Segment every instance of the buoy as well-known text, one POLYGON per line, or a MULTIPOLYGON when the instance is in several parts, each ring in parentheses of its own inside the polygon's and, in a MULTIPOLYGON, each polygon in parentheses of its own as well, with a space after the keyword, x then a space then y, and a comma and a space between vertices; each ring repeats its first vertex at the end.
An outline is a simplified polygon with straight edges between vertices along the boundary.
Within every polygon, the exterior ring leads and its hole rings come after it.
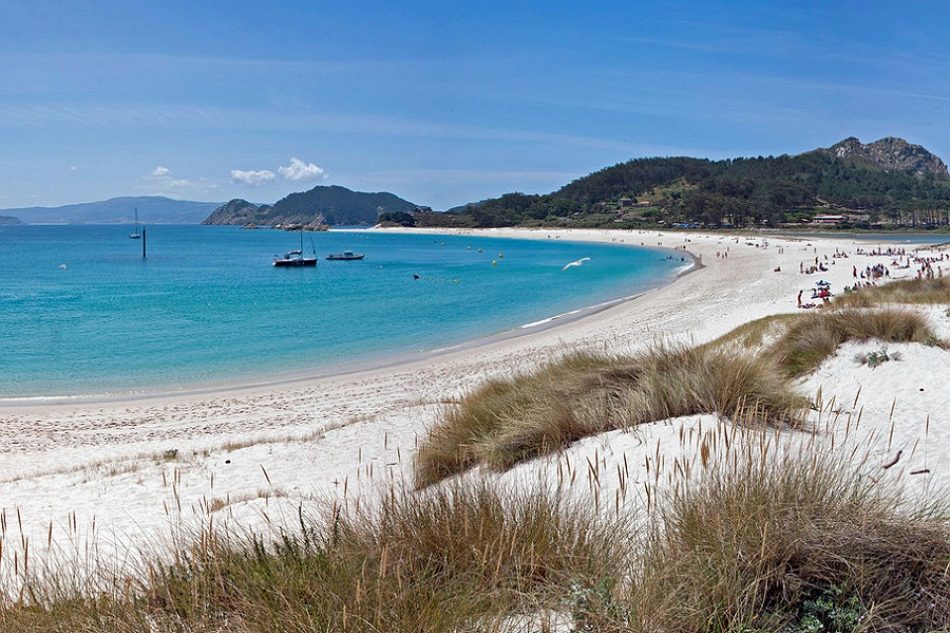
POLYGON ((492 266, 497 266, 497 261, 493 259, 491 262, 492 266))

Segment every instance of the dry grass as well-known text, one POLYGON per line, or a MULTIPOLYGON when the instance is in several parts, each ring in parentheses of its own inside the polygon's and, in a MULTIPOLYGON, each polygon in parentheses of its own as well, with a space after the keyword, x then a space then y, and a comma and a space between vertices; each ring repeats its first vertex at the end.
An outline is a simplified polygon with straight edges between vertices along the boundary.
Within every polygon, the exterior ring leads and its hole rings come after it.
POLYGON ((669 418, 700 413, 720 413, 765 422, 798 425, 805 405, 804 399, 793 392, 776 366, 770 360, 707 347, 675 349, 658 348, 633 358, 611 357, 580 353, 546 365, 537 372, 509 379, 492 381, 468 395, 430 431, 416 454, 415 477, 418 486, 426 486, 479 464, 502 470, 520 461, 556 451, 585 436, 669 418))
POLYGON ((857 475, 851 466, 821 458, 754 459, 737 468, 713 473, 694 490, 671 501, 645 546, 631 589, 623 599, 626 605, 623 625, 610 630, 706 632, 799 631, 901 631, 945 630, 950 623, 950 532, 945 511, 911 509, 891 487, 857 475))
POLYGON ((930 344, 941 344, 930 328, 924 316, 911 310, 896 308, 885 308, 872 310, 851 309, 816 312, 801 316, 790 324, 786 332, 771 346, 771 352, 789 376, 799 376, 814 370, 826 359, 834 355, 839 346, 850 340, 863 341, 873 339, 889 342, 914 342, 930 344))
POLYGON ((882 285, 844 294, 836 298, 833 305, 837 307, 848 307, 865 308, 884 303, 919 304, 945 304, 950 303, 950 277, 946 278, 899 280, 882 285))
POLYGON ((415 492, 395 488, 363 509, 331 510, 317 523, 302 518, 272 541, 207 533, 164 563, 153 560, 139 581, 117 581, 97 593, 74 587, 67 574, 48 576, 25 591, 20 602, 0 606, 0 631, 15 633, 34 631, 252 633, 277 631, 428 632, 512 632, 501 624, 511 615, 553 613, 578 632, 799 633, 810 631, 936 631, 950 628, 950 525, 945 507, 912 504, 895 492, 898 479, 883 472, 877 460, 836 461, 823 457, 814 436, 797 435, 803 443, 777 449, 779 430, 721 424, 688 440, 702 456, 691 478, 680 463, 668 463, 656 482, 675 474, 668 487, 656 490, 647 523, 633 523, 629 506, 599 512, 589 499, 559 492, 512 492, 456 482, 415 492))
POLYGON ((117 588, 93 599, 52 591, 49 585, 34 594, 35 605, 0 608, 0 631, 225 631, 248 632, 293 631, 491 631, 505 615, 558 606, 572 584, 589 585, 622 572, 629 537, 625 525, 596 518, 593 510, 542 493, 506 494, 480 487, 454 487, 420 493, 393 491, 369 512, 330 512, 319 529, 301 520, 299 536, 287 536, 274 543, 206 535, 190 549, 179 552, 176 564, 152 566, 146 583, 127 591, 117 588))

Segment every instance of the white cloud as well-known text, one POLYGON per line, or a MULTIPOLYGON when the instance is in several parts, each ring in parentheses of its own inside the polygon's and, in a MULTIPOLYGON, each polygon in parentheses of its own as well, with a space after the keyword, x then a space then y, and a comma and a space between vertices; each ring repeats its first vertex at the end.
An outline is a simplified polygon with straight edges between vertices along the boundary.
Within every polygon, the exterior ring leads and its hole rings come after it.
POLYGON ((145 189, 154 194, 161 194, 178 195, 188 193, 204 193, 216 190, 218 185, 205 177, 197 180, 191 180, 173 177, 171 169, 163 166, 158 166, 143 178, 148 182, 145 189))
POLYGON ((269 170, 231 170, 230 174, 232 182, 244 184, 253 187, 259 186, 274 179, 276 174, 269 170))
POLYGON ((279 166, 278 173, 287 180, 296 181, 312 181, 327 177, 326 176, 324 169, 313 163, 307 163, 296 157, 292 157, 289 166, 279 166))

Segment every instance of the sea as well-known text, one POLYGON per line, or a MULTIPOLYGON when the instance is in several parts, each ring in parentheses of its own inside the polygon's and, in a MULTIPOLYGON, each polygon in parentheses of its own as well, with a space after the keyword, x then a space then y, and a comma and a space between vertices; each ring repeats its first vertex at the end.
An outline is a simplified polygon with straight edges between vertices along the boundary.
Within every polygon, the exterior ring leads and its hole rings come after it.
POLYGON ((147 227, 147 257, 143 259, 141 241, 129 239, 130 226, 28 226, 0 226, 0 400, 94 397, 119 397, 267 382, 378 365, 442 351, 478 339, 529 332, 668 283, 691 262, 682 253, 628 245, 583 243, 557 239, 520 239, 402 234, 374 231, 335 231, 303 234, 303 251, 320 256, 317 268, 274 268, 272 257, 300 247, 300 234, 273 230, 245 230, 235 227, 154 225, 147 227), (366 254, 362 261, 326 261, 325 255, 347 249, 366 254))

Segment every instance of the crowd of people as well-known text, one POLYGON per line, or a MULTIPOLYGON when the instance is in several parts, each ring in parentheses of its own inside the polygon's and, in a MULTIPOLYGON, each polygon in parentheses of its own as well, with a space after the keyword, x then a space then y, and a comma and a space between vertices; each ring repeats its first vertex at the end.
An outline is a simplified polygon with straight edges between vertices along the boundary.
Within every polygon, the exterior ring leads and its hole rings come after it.
MULTIPOLYGON (((938 255, 922 256, 915 252, 908 253, 904 247, 888 247, 868 250, 857 248, 855 254, 863 256, 892 258, 889 264, 879 263, 867 266, 862 270, 855 265, 851 266, 854 284, 844 286, 844 293, 853 292, 878 285, 876 281, 890 279, 892 270, 906 270, 915 269, 917 279, 927 279, 942 278, 943 274, 941 263, 945 261, 950 262, 950 254, 941 251, 938 255)), ((811 290, 811 301, 803 301, 805 290, 799 290, 797 298, 797 306, 802 309, 811 309, 830 303, 832 295, 829 282, 820 279, 811 290)), ((800 274, 812 274, 829 271, 829 267, 836 264, 836 260, 850 258, 849 253, 838 248, 831 256, 815 257, 813 262, 800 262, 800 274)))

